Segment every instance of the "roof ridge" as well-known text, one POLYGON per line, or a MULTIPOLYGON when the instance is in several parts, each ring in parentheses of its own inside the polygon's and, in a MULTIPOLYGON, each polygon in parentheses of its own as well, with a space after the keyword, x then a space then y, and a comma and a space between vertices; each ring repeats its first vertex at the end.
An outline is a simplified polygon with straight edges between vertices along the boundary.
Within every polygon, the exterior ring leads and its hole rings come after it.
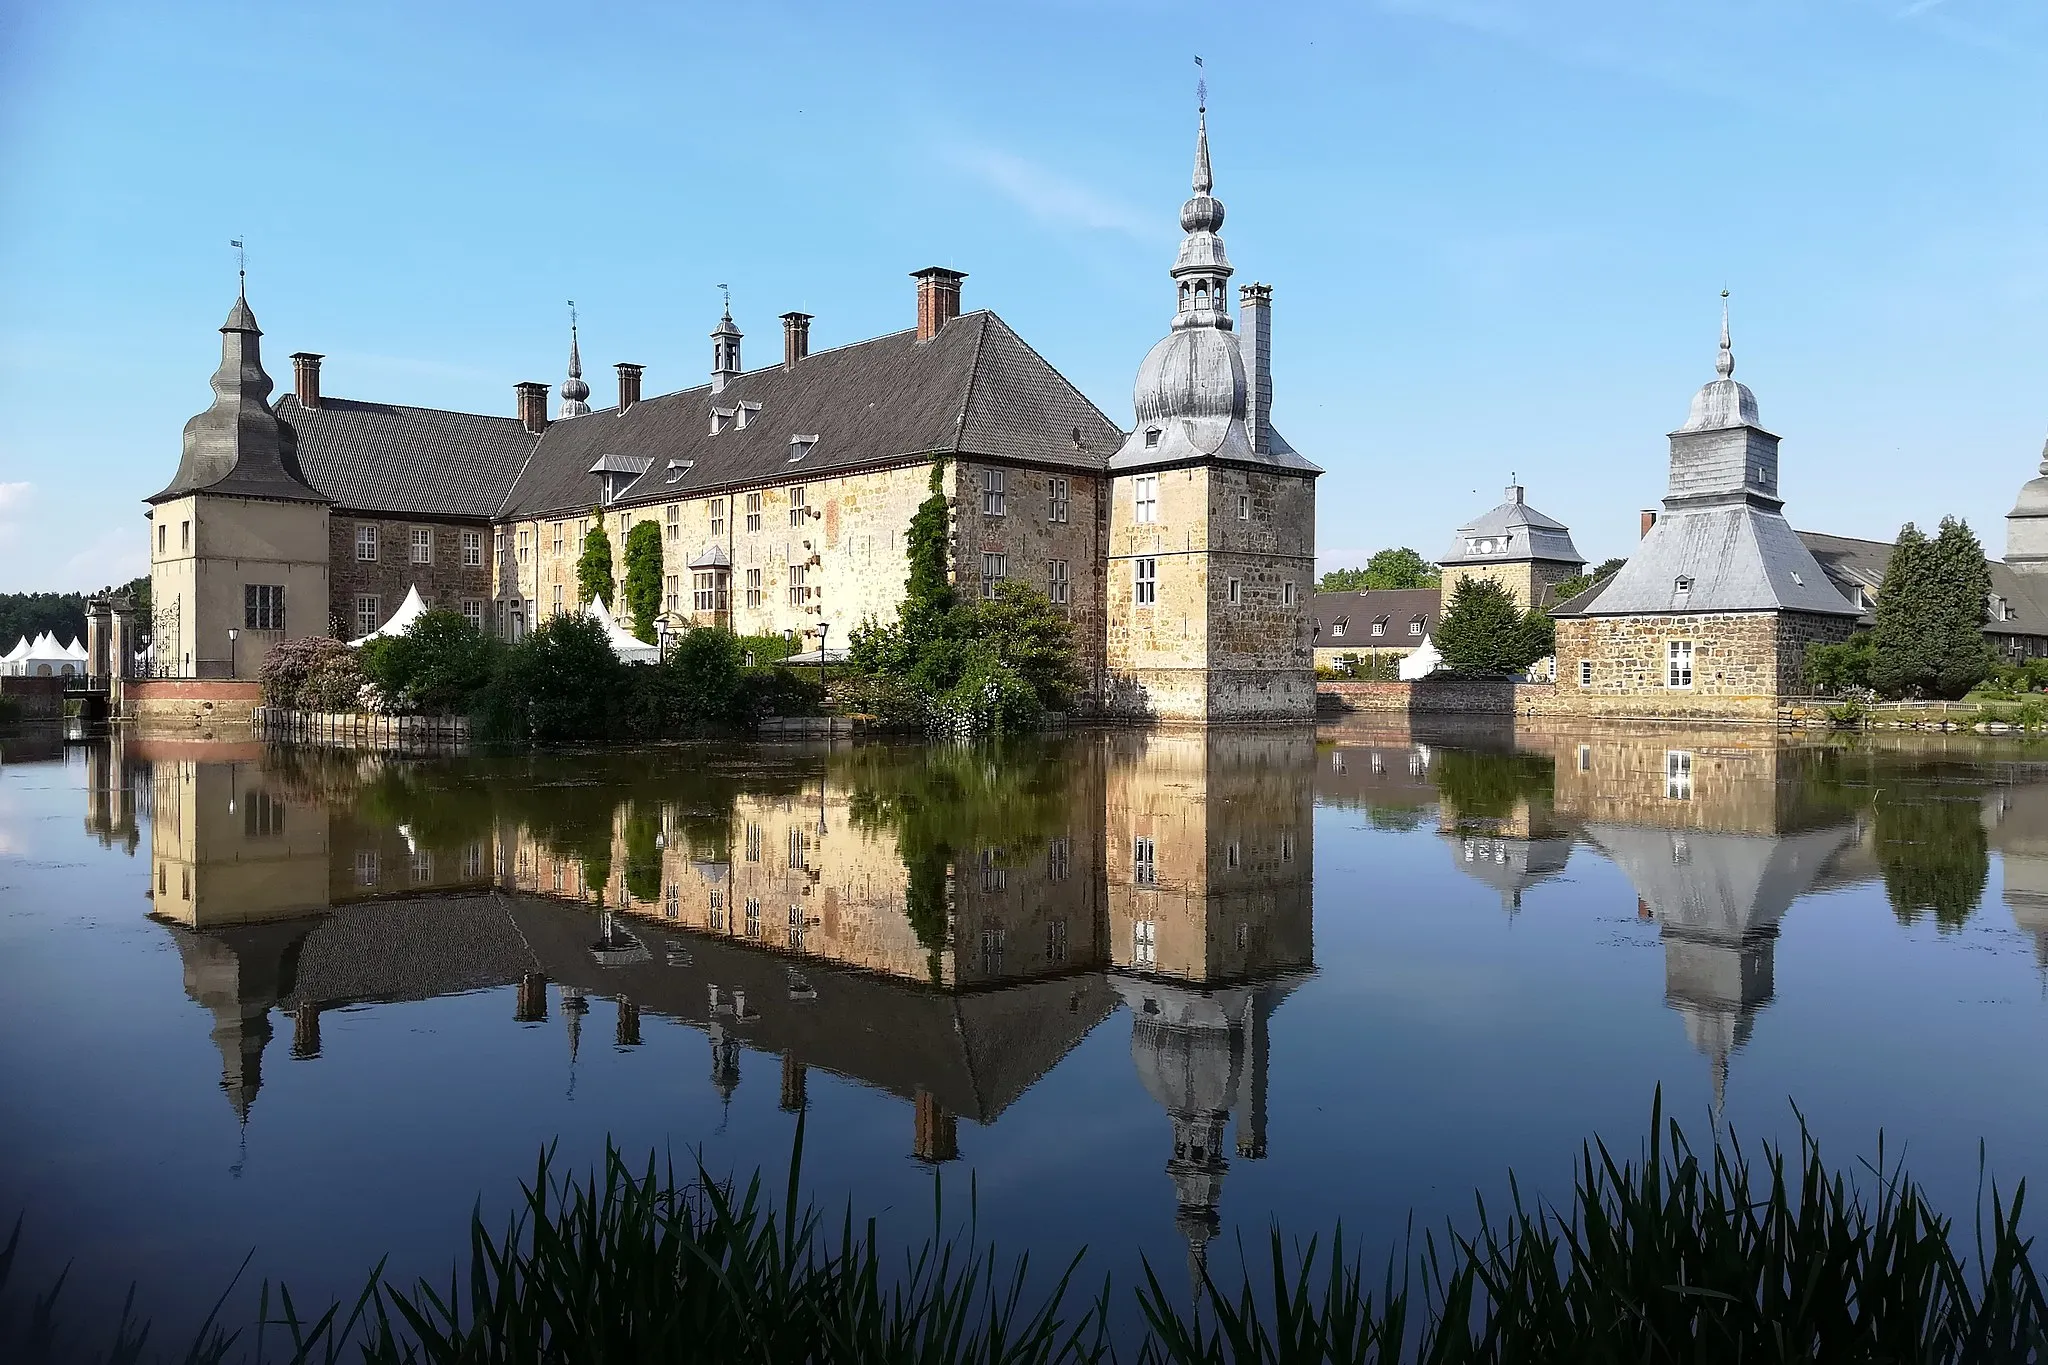
POLYGON ((1121 437, 1128 434, 1115 420, 1111 418, 1057 366, 1051 362, 994 310, 983 309, 989 319, 1058 379, 1070 393, 1096 414, 1101 420, 1121 437))
POLYGON ((978 310, 981 314, 980 320, 981 324, 974 343, 973 355, 959 410, 955 419, 951 450, 956 454, 961 453, 967 416, 973 405, 975 389, 981 373, 981 362, 989 333, 988 320, 989 314, 984 310, 978 310))
POLYGON ((518 423, 518 416, 439 408, 420 404, 404 404, 322 395, 320 407, 309 407, 299 402, 296 393, 288 392, 279 396, 277 407, 289 402, 299 411, 316 412, 327 410, 332 404, 348 404, 366 408, 378 408, 417 412, 425 412, 477 418, 484 420, 518 423))

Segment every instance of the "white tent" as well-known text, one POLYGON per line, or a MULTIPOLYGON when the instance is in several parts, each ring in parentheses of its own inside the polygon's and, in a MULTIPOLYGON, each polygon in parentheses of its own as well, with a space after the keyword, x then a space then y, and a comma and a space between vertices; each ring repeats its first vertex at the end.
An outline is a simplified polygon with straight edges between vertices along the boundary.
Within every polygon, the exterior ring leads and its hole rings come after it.
POLYGON ((15 647, 5 655, 0 657, 0 674, 11 675, 18 673, 17 664, 28 657, 32 647, 27 637, 23 635, 15 647))
POLYGON ((621 626, 609 611, 601 598, 594 598, 585 608, 585 613, 600 623, 614 652, 621 660, 631 663, 658 663, 659 653, 657 646, 642 641, 621 626))
POLYGON ((34 676, 58 676, 82 674, 85 670, 83 650, 75 654, 68 648, 59 644, 51 633, 47 632, 30 644, 28 651, 9 665, 11 671, 17 675, 34 676))
POLYGON ((1422 643, 1399 661, 1397 675, 1400 680, 1413 681, 1428 677, 1442 665, 1443 657, 1430 637, 1425 636, 1422 643))
POLYGON ((818 666, 822 663, 826 665, 843 663, 848 658, 848 650, 839 648, 831 648, 823 651, 822 661, 819 650, 814 650, 789 656, 782 660, 783 664, 795 666, 818 666))
POLYGON ((89 654, 83 642, 75 636, 73 642, 65 648, 65 652, 82 663, 89 661, 89 654))
POLYGON ((403 603, 382 626, 368 634, 348 642, 351 648, 359 647, 372 639, 397 637, 404 634, 416 618, 425 613, 428 608, 418 593, 417 586, 412 586, 403 603))

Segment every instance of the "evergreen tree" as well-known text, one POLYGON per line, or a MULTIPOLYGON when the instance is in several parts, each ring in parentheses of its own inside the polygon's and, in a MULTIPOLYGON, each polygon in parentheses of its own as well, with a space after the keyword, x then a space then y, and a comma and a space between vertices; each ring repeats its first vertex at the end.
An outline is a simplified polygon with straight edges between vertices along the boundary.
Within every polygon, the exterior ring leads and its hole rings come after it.
MULTIPOLYGON (((646 643, 655 643, 656 637, 655 621, 661 610, 663 563, 661 527, 656 521, 646 520, 633 525, 627 536, 625 554, 624 598, 631 617, 631 625, 635 635, 646 643)), ((609 574, 609 556, 607 552, 605 571, 609 574)))
POLYGON ((1869 674, 1870 686, 1889 697, 1961 697, 1990 673, 1991 651, 1981 632, 1989 610, 1990 576, 1981 545, 1965 523, 1946 517, 1933 540, 1909 522, 1901 531, 1877 598, 1869 674))
POLYGON ((1458 672, 1520 674, 1536 661, 1554 652, 1554 624, 1540 613, 1523 611, 1513 593, 1493 580, 1467 577, 1458 582, 1436 632, 1435 642, 1448 668, 1458 672))
POLYGON ((1990 674, 1994 662, 1991 647, 1983 634, 1991 591, 1991 578, 1982 546, 1965 522, 1944 517, 1932 548, 1941 605, 1937 621, 1940 665, 1936 677, 1936 691, 1945 698, 1960 698, 1990 674))
POLYGON ((593 509, 593 527, 586 535, 576 567, 579 604, 587 604, 594 599, 602 599, 609 608, 614 594, 611 545, 604 527, 601 513, 593 509))

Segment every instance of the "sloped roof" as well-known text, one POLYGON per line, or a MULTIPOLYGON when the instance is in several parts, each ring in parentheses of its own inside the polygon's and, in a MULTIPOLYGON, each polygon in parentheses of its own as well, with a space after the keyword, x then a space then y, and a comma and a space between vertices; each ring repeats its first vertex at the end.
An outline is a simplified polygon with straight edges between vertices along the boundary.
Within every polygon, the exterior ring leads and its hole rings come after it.
POLYGON ((1635 554, 1603 585, 1553 610, 1553 616, 1634 615, 1743 611, 1797 611, 1828 615, 1858 615, 1861 611, 1846 599, 1781 515, 1744 501, 1668 508, 1640 543, 1635 554), (1689 591, 1677 591, 1679 580, 1689 581, 1689 591))
POLYGON ((210 383, 215 397, 210 407, 184 424, 180 464, 169 485, 144 501, 155 504, 201 491, 256 499, 320 503, 328 499, 305 478, 298 458, 296 429, 273 409, 268 400, 273 384, 260 359, 260 331, 245 298, 239 296, 222 328, 222 360, 210 383))
POLYGON ((299 463, 310 482, 334 501, 337 510, 489 518, 496 512, 532 451, 537 440, 514 418, 323 397, 318 408, 306 408, 289 392, 277 400, 277 413, 297 429, 299 463))
POLYGON ((1441 588, 1396 590, 1367 590, 1347 592, 1315 592, 1313 610, 1319 632, 1315 641, 1318 649, 1344 648, 1356 644, 1361 647, 1412 646, 1418 637, 1408 635, 1407 624, 1418 615, 1424 618, 1424 633, 1433 636, 1440 620, 1442 608, 1441 588), (1383 617, 1388 619, 1387 634, 1377 638, 1370 635, 1370 623, 1383 617), (1334 634, 1339 621, 1346 623, 1343 635, 1334 634))
POLYGON ((647 458, 650 470, 616 501, 623 506, 698 496, 724 489, 817 477, 936 454, 994 458, 1099 472, 1123 438, 1116 426, 992 312, 964 313, 923 344, 909 330, 810 354, 790 370, 780 364, 739 374, 715 395, 708 384, 550 425, 501 508, 506 517, 528 517, 586 509, 598 496, 592 466, 609 455, 647 458), (735 422, 713 435, 713 409, 737 409, 751 404, 744 429, 735 422), (793 435, 818 437, 800 462, 791 463, 793 435))
POLYGON ((1438 562, 1444 565, 1542 561, 1582 566, 1586 562, 1571 540, 1569 529, 1562 523, 1533 509, 1523 499, 1523 489, 1518 485, 1507 488, 1507 500, 1457 532, 1451 551, 1438 562), (1467 548, 1470 541, 1493 542, 1498 548, 1488 552, 1467 548))
MULTIPOLYGON (((1853 602, 1874 601, 1884 577, 1894 545, 1890 542, 1837 536, 1803 530, 1797 534, 1822 567, 1853 602), (1858 598, 1855 590, 1862 589, 1868 596, 1858 598)), ((2037 590, 2001 560, 1986 560, 1992 581, 1992 592, 2012 607, 2014 618, 1986 620, 1983 629, 1990 634, 2048 637, 2048 610, 2032 595, 2037 590)))

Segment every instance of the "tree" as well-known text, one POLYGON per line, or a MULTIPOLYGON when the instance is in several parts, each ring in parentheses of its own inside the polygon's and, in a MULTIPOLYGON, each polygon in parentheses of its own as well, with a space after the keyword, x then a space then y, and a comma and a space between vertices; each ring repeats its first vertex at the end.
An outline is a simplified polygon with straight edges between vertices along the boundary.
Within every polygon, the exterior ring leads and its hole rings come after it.
POLYGON ((1457 585, 1435 635, 1435 643, 1449 668, 1457 672, 1520 675, 1534 662, 1554 652, 1554 624, 1540 612, 1524 612, 1513 594, 1504 586, 1490 579, 1464 578, 1457 585))
MULTIPOLYGON (((661 610, 663 562, 661 525, 654 521, 640 521, 628 531, 625 552, 624 596, 634 634, 644 642, 653 643, 656 639, 655 621, 661 610)), ((609 575, 609 555, 607 550, 605 573, 609 575)), ((579 563, 579 588, 581 568, 579 563)))
POLYGON ((1869 685, 1890 697, 1960 697, 1989 674, 1993 659, 1982 633, 1990 591, 1990 578, 1981 547, 1965 523, 1946 517, 1932 540, 1911 523, 1903 527, 1889 561, 1876 603, 1869 685))
POLYGON ((505 653, 480 706, 481 731, 493 737, 527 740, 540 743, 600 741, 616 737, 627 694, 626 666, 616 657, 600 623, 577 612, 552 616, 505 653))
POLYGON ((372 639, 357 650, 363 671, 392 708, 429 714, 469 714, 489 685, 499 661, 500 645, 455 611, 435 608, 419 615, 400 636, 372 639))
POLYGON ((1817 694, 1828 695, 1839 694, 1853 688, 1869 688, 1873 656, 1873 634, 1868 631, 1858 631, 1847 641, 1834 644, 1813 643, 1808 646, 1803 667, 1804 682, 1817 694))
POLYGON ((614 593, 611 544, 603 525, 601 513, 593 508, 593 527, 586 536, 576 565, 578 602, 586 605, 594 599, 601 599, 610 607, 614 593))
POLYGON ((1624 558, 1615 557, 1604 561, 1589 572, 1560 582, 1551 589, 1553 604, 1571 600, 1614 574, 1627 562, 1624 558))
POLYGON ((1318 590, 1328 592, 1427 588, 1440 585, 1441 575, 1433 565, 1410 547, 1381 549, 1369 558, 1364 568, 1339 569, 1325 572, 1318 585, 1318 590))

